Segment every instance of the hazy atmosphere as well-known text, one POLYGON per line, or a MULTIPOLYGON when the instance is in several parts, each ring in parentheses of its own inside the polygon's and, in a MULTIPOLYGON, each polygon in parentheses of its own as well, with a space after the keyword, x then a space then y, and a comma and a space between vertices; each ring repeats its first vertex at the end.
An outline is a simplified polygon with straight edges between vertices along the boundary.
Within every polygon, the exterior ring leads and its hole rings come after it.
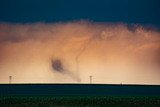
POLYGON ((0 58, 0 83, 7 83, 9 79, 7 78, 12 75, 12 80, 17 83, 32 82, 38 83, 49 82, 49 83, 60 82, 89 83, 89 76, 91 75, 93 78, 93 83, 113 83, 120 84, 118 83, 131 84, 159 84, 160 82, 160 32, 153 29, 148 29, 140 25, 134 25, 130 26, 126 24, 122 23, 113 24, 111 23, 96 23, 85 21, 75 21, 77 22, 59 23, 53 23, 47 24, 43 23, 23 24, 12 24, 0 23, 0 51, 1 49, 0 58))
POLYGON ((41 0, 1 0, 0 3, 0 83, 9 83, 9 75, 12 83, 90 83, 90 79, 92 76, 92 83, 119 84, 160 84, 160 11, 159 0, 99 0, 41 0))

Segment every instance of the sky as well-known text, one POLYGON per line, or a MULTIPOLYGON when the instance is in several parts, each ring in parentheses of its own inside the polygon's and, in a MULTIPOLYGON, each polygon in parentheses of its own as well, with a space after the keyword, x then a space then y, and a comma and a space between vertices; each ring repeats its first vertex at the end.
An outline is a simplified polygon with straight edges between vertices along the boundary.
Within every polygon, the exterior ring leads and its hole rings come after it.
POLYGON ((89 77, 92 76, 93 83, 116 84, 160 84, 160 16, 160 0, 0 0, 0 83, 9 83, 9 76, 12 76, 12 82, 15 83, 89 83, 89 77))
POLYGON ((153 25, 158 26, 160 25, 160 1, 158 0, 1 0, 0 3, 0 22, 7 22, 22 23, 43 22, 59 22, 76 20, 85 19, 91 20, 97 22, 119 22, 132 23, 149 24, 153 25))

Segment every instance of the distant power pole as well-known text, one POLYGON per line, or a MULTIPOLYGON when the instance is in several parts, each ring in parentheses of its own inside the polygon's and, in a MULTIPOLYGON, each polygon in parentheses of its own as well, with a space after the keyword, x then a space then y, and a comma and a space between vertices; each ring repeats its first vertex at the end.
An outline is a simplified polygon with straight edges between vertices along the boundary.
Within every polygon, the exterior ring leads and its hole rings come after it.
POLYGON ((13 83, 12 82, 12 76, 9 76, 9 84, 13 83))
POLYGON ((90 84, 92 84, 92 76, 89 76, 90 80, 90 84))

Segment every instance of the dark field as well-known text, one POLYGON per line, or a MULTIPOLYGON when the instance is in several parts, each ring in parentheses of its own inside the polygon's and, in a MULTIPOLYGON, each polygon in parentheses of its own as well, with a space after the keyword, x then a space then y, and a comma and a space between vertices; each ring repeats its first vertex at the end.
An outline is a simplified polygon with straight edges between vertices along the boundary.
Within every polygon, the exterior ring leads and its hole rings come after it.
POLYGON ((66 106, 70 107, 74 106, 79 107, 85 107, 83 106, 90 107, 101 107, 105 106, 110 107, 160 107, 160 86, 158 85, 116 85, 94 84, 9 84, 1 84, 0 87, 0 107, 54 107, 59 106, 63 107, 66 106))

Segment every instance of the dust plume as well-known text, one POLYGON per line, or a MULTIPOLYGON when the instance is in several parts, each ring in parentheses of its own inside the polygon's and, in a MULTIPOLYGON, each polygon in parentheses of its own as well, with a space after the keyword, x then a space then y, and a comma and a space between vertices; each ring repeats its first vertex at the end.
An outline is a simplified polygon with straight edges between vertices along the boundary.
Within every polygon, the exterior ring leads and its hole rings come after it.
POLYGON ((12 82, 15 83, 89 83, 89 76, 93 77, 92 82, 95 83, 117 84, 121 83, 126 84, 160 84, 160 31, 153 27, 149 28, 141 25, 135 24, 131 25, 123 23, 100 23, 85 21, 72 21, 74 22, 44 23, 34 23, 22 24, 4 23, 0 23, 0 83, 8 83, 10 74, 12 77, 12 82))

